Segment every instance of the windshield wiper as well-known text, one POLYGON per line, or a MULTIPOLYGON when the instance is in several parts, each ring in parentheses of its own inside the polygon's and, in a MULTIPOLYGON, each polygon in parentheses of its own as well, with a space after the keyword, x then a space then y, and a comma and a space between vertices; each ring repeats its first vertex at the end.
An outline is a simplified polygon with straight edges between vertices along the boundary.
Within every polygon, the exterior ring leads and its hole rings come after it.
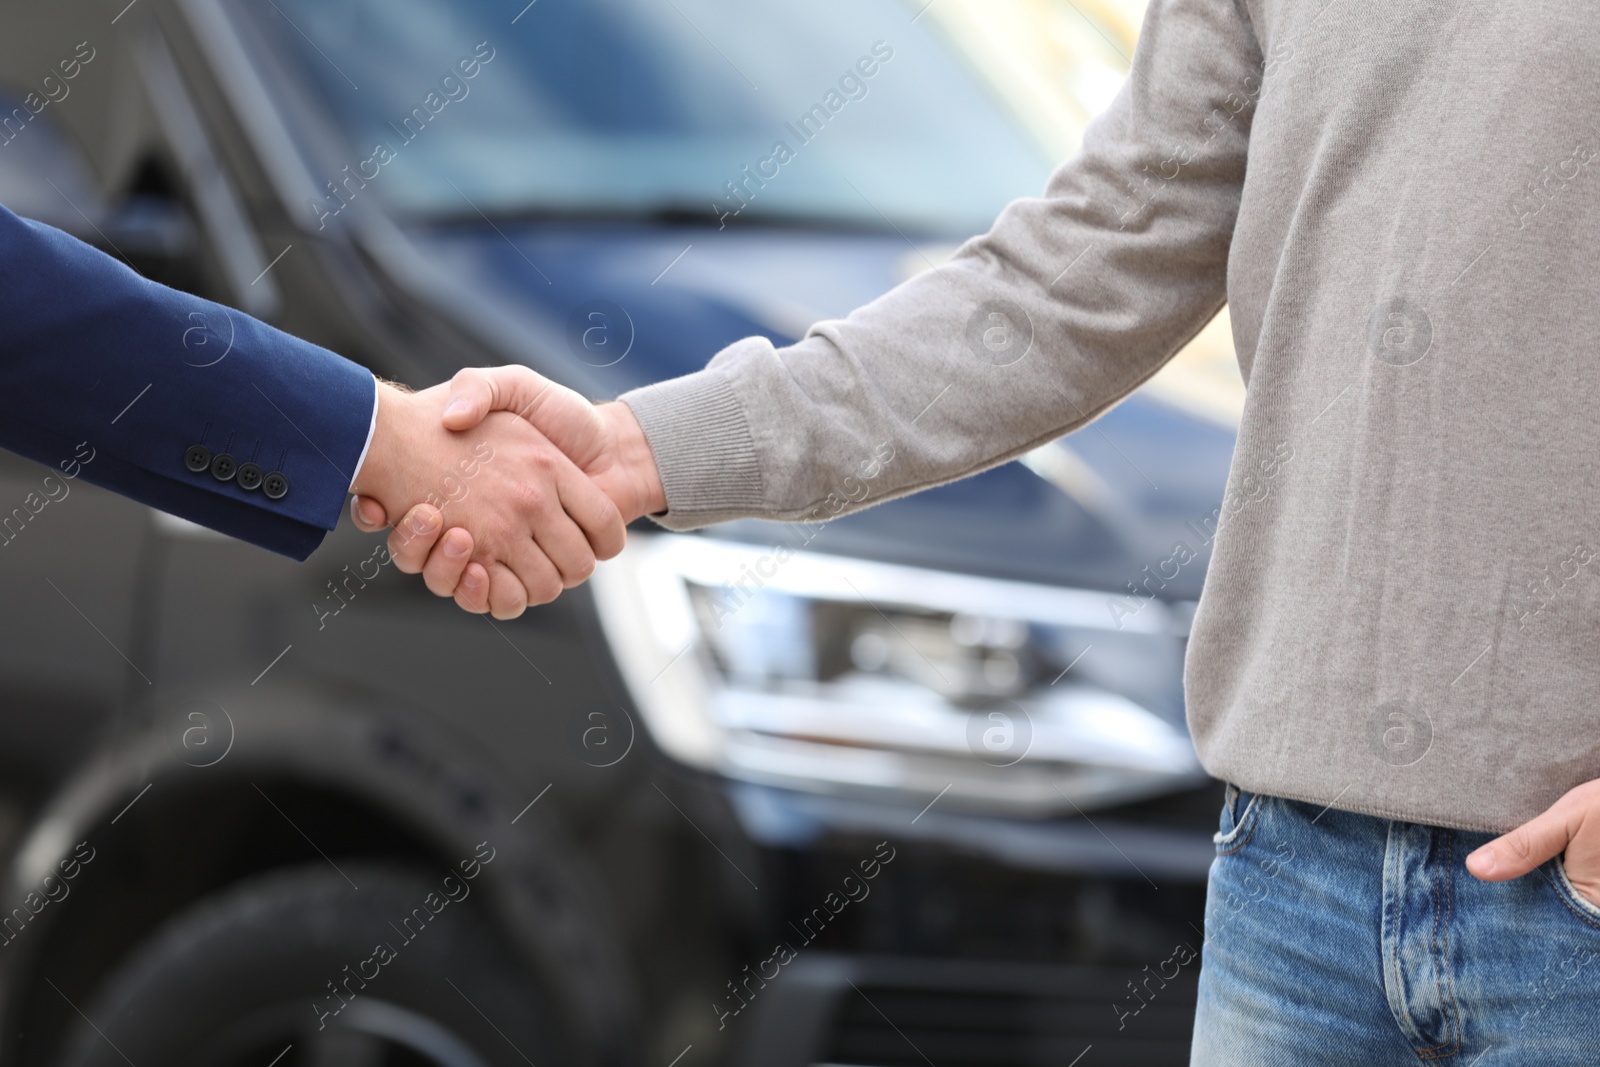
MULTIPOLYGON (((745 227, 816 230, 857 233, 896 233, 897 228, 878 216, 871 217, 763 210, 751 204, 738 213, 715 210, 709 201, 703 205, 680 201, 668 201, 657 204, 635 206, 577 207, 528 206, 478 211, 470 208, 459 211, 429 213, 417 220, 436 225, 480 224, 486 219, 497 226, 536 223, 624 223, 669 226, 702 226, 714 229, 733 229, 745 227)), ((926 228, 908 224, 899 229, 926 233, 926 228)))

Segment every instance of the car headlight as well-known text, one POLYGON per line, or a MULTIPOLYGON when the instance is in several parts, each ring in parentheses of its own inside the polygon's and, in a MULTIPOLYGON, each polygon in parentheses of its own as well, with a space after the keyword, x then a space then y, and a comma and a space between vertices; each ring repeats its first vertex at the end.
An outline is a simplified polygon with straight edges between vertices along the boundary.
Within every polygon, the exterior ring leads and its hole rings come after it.
POLYGON ((682 762, 737 779, 833 793, 897 794, 908 800, 942 794, 953 805, 1040 815, 1119 802, 1192 785, 1203 776, 1182 719, 1181 674, 1187 619, 1155 601, 1131 617, 1108 612, 1106 594, 955 574, 775 547, 767 549, 695 536, 636 534, 623 554, 600 568, 592 581, 601 619, 624 679, 651 735, 666 753, 682 762))

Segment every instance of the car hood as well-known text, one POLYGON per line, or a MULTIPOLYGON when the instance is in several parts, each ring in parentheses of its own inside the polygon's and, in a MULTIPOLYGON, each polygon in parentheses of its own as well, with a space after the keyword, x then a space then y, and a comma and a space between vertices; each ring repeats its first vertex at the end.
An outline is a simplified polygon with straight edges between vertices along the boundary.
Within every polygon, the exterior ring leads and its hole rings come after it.
MULTIPOLYGON (((506 223, 413 227, 406 234, 430 264, 556 352, 546 370, 594 393, 609 395, 700 369, 720 348, 745 336, 762 335, 781 345, 796 340, 813 321, 844 316, 949 253, 951 245, 914 245, 902 236, 759 227, 732 229, 627 223, 506 223)), ((1022 461, 833 521, 810 541, 810 549, 954 571, 1120 592, 1169 560, 1180 540, 1201 560, 1178 568, 1160 595, 1190 600, 1199 594, 1214 512, 1221 501, 1235 436, 1232 430, 1138 392, 1091 425, 1022 461)), ((717 536, 772 544, 780 535, 769 523, 741 522, 717 527, 717 536)))

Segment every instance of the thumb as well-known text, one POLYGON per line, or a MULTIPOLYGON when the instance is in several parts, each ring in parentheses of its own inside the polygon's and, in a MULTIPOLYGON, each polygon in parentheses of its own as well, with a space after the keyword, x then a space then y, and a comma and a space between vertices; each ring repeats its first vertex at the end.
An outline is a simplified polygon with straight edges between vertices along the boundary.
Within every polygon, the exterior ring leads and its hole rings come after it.
POLYGON ((1552 808, 1512 831, 1485 844, 1468 856, 1466 862, 1469 872, 1481 880, 1497 882, 1521 877, 1564 851, 1571 840, 1572 830, 1564 813, 1552 808))
POLYGON ((389 525, 387 514, 382 505, 372 498, 356 495, 351 498, 351 514, 354 525, 359 529, 368 533, 381 531, 389 525))
POLYGON ((524 366, 503 366, 491 368, 467 368, 458 372, 451 381, 450 398, 443 414, 443 424, 448 430, 459 431, 478 425, 491 411, 508 410, 527 418, 539 402, 555 386, 549 380, 524 366))

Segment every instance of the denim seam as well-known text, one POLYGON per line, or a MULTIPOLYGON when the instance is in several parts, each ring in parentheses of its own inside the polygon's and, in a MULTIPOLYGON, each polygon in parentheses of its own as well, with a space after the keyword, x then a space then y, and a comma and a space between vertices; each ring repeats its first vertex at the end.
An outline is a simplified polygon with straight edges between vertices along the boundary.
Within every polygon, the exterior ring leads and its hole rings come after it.
POLYGON ((1383 888, 1384 904, 1383 919, 1388 921, 1380 926, 1380 944, 1387 976, 1386 1000, 1398 1026, 1409 1038, 1420 1039, 1412 1023, 1409 1008, 1405 1001, 1405 986, 1400 968, 1400 950, 1399 939, 1401 935, 1399 887, 1399 848, 1394 843, 1395 827, 1392 822, 1387 831, 1385 845, 1383 888), (1384 936, 1384 924, 1388 927, 1390 936, 1384 936))
MULTIPOLYGON (((1595 928, 1600 929, 1600 920, 1589 914, 1568 897, 1569 889, 1563 883, 1564 875, 1556 871, 1554 864, 1545 867, 1545 874, 1563 905, 1581 920, 1595 928)), ((1569 891, 1576 894, 1575 887, 1569 891)))
POLYGON ((1217 852, 1219 856, 1231 855, 1243 849, 1252 839, 1259 821, 1258 812, 1264 794, 1253 792, 1238 822, 1223 839, 1216 842, 1219 846, 1217 852), (1224 844, 1229 844, 1227 848, 1219 847, 1224 844), (1248 823, 1248 833, 1244 831, 1248 823))
POLYGON ((1445 830, 1447 845, 1446 864, 1444 870, 1446 880, 1444 888, 1445 907, 1443 976, 1452 1011, 1451 1024, 1451 1040, 1455 1051, 1459 1052, 1461 1041, 1460 1027, 1462 1014, 1454 993, 1453 971, 1449 967, 1449 934, 1453 913, 1453 902, 1456 871, 1454 860, 1455 830, 1445 830))
MULTIPOLYGON (((1448 949, 1448 933, 1450 918, 1450 882, 1446 881, 1441 892, 1435 892, 1435 920, 1432 941, 1432 950, 1436 971, 1436 988, 1440 995, 1441 1006, 1447 998, 1450 1004, 1449 1041, 1438 1045, 1415 1050, 1419 1057, 1426 1060, 1455 1055, 1459 1050, 1459 1037, 1456 1030, 1458 1010, 1445 962, 1448 949), (1440 951, 1441 917, 1443 922, 1446 952, 1443 956, 1440 951), (1439 907, 1442 896, 1443 908, 1439 907)), ((1451 876, 1453 860, 1453 832, 1444 831, 1447 844, 1446 863, 1444 869, 1447 879, 1451 876)))

